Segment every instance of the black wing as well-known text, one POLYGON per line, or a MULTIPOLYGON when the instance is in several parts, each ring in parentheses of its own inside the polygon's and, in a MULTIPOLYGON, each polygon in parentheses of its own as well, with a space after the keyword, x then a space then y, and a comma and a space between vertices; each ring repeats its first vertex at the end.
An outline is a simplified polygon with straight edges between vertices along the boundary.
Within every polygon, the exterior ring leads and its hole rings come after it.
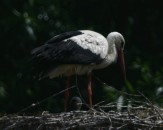
POLYGON ((51 39, 43 45, 33 50, 32 53, 34 64, 35 69, 36 73, 42 76, 59 65, 66 64, 89 64, 93 63, 97 64, 101 62, 102 60, 100 56, 93 53, 90 50, 80 47, 77 43, 70 39, 67 39, 73 36, 82 35, 82 32, 78 31, 73 31, 75 32, 65 33, 64 33, 55 37, 51 39), (68 40, 65 40, 66 39, 68 40))

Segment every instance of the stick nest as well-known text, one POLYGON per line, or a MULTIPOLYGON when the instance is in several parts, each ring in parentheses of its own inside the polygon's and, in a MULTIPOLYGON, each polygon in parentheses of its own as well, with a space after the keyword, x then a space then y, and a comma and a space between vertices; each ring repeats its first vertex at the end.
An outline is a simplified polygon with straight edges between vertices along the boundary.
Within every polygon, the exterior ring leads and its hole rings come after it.
POLYGON ((160 108, 156 106, 149 103, 143 102, 144 103, 135 102, 135 104, 134 105, 122 106, 121 105, 120 110, 117 110, 118 104, 116 103, 111 103, 103 105, 101 104, 95 105, 93 109, 88 111, 74 111, 58 113, 53 113, 53 114, 46 111, 36 115, 17 115, 19 114, 11 115, 4 115, 0 117, 0 129, 5 130, 60 130, 64 129, 69 130, 75 130, 73 129, 80 130, 105 130, 107 129, 112 130, 117 129, 115 130, 137 129, 141 130, 142 129, 159 130, 163 130, 163 109, 160 108))

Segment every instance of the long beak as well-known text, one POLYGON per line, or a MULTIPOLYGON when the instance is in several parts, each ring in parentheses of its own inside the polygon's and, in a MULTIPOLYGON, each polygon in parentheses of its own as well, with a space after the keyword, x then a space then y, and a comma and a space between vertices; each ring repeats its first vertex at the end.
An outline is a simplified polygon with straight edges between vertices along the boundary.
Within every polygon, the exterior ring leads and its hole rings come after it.
POLYGON ((124 56, 123 49, 119 49, 121 50, 118 50, 118 58, 122 72, 125 82, 126 80, 126 72, 125 65, 124 56))

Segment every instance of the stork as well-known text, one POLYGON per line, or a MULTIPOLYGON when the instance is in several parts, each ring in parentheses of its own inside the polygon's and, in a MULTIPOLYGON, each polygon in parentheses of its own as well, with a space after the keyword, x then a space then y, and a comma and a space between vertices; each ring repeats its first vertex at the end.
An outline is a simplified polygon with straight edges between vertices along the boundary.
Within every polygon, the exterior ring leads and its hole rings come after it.
POLYGON ((96 32, 88 30, 79 30, 77 31, 72 31, 63 33, 53 37, 44 44, 32 50, 32 56, 35 63, 35 66, 36 72, 40 80, 41 79, 47 77, 51 78, 55 78, 61 76, 66 76, 67 78, 65 97, 64 108, 66 112, 66 110, 68 97, 69 97, 69 90, 68 90, 70 82, 71 76, 75 74, 75 75, 79 75, 88 74, 88 91, 90 106, 91 109, 92 107, 92 88, 91 84, 92 78, 92 70, 105 68, 118 59, 119 59, 121 65, 121 69, 125 80, 126 79, 125 66, 123 51, 125 43, 124 37, 119 33, 117 32, 112 32, 108 34, 107 38, 106 38, 102 35, 96 32))
POLYGON ((73 97, 72 98, 70 104, 70 111, 80 111, 80 110, 82 106, 82 101, 80 97, 75 96, 73 97))

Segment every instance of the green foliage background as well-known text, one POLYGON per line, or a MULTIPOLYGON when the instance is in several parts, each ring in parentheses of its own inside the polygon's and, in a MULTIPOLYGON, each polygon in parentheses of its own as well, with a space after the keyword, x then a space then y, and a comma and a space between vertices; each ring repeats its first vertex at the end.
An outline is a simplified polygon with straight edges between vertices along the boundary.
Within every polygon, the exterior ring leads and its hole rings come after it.
MULTIPOLYGON (((73 30, 88 29, 96 31, 106 36, 110 31, 117 31, 123 34, 126 41, 125 54, 128 82, 124 84, 116 63, 105 69, 94 72, 96 76, 109 85, 113 86, 118 89, 127 91, 129 93, 136 93, 138 89, 154 102, 162 105, 162 100, 161 89, 163 89, 163 59, 163 8, 161 0, 154 1, 152 0, 82 0, 23 0, 0 0, 0 35, 1 39, 0 46, 0 113, 15 113, 28 106, 64 89, 66 78, 60 78, 51 80, 47 79, 40 81, 33 79, 33 75, 31 70, 32 66, 30 53, 33 48, 39 46, 52 37, 62 32, 73 30)), ((95 104, 103 100, 108 101, 115 101, 120 95, 116 92, 110 90, 95 79, 93 81, 93 102, 95 104)), ((61 94, 53 98, 50 98, 44 102, 28 111, 37 111, 48 110, 54 112, 58 112, 63 111, 63 100, 64 94, 61 94)), ((88 103, 86 82, 87 82, 86 76, 78 77, 78 85, 83 97, 88 103)), ((78 95, 77 90, 73 89, 72 90, 71 96, 78 95)), ((71 84, 75 85, 75 76, 71 84)))

